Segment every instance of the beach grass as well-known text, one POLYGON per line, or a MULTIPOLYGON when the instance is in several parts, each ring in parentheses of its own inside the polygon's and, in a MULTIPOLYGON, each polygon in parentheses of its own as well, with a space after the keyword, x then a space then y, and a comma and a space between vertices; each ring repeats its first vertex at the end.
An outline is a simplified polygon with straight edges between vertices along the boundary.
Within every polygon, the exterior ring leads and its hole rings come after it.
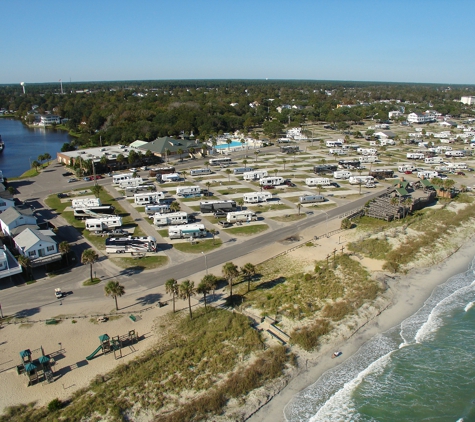
POLYGON ((249 225, 237 227, 222 230, 224 231, 224 232, 238 236, 249 236, 257 234, 267 230, 270 227, 266 224, 258 224, 254 225, 249 225))

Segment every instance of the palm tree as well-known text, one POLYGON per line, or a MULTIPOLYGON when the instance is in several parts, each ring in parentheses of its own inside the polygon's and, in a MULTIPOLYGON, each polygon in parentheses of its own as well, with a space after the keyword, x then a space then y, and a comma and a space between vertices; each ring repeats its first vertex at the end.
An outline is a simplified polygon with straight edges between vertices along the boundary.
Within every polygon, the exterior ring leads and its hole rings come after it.
POLYGON ((226 142, 228 145, 228 152, 230 148, 230 144, 232 143, 232 140, 228 138, 227 140, 226 138, 226 142))
POLYGON ((51 160, 52 157, 51 156, 49 153, 45 153, 44 155, 43 153, 43 157, 45 161, 47 161, 51 160))
POLYGON ((259 152, 257 150, 254 152, 255 156, 255 161, 257 164, 257 158, 259 154, 259 152))
POLYGON ((188 147, 188 152, 189 152, 193 160, 195 158, 194 155, 196 151, 194 147, 190 147, 189 149, 188 147))
POLYGON ((237 201, 238 206, 239 204, 240 210, 241 212, 244 204, 244 202, 243 198, 239 198, 237 201))
POLYGON ((166 148, 164 152, 165 152, 165 161, 168 162, 169 162, 169 157, 171 153, 170 149, 166 148))
POLYGON ((172 295, 173 311, 174 314, 175 312, 175 298, 178 294, 179 292, 178 283, 176 279, 170 278, 172 279, 167 280, 165 284, 166 293, 172 295))
POLYGON ((189 280, 184 280, 179 286, 179 295, 182 300, 188 299, 188 303, 190 316, 190 319, 192 319, 191 300, 191 296, 193 296, 196 294, 196 290, 194 284, 194 282, 189 280))
POLYGON ((222 273, 225 278, 227 279, 230 289, 230 293, 229 297, 232 298, 232 292, 233 282, 239 275, 239 271, 237 266, 231 262, 228 262, 222 266, 222 273))
POLYGON ((204 164, 209 170, 209 163, 210 165, 209 161, 205 161, 204 164))
POLYGON ((209 181, 206 182, 207 192, 207 196, 210 196, 210 190, 211 182, 209 181))
POLYGON ((225 170, 225 172, 228 176, 228 182, 230 182, 230 175, 232 174, 232 170, 228 168, 225 170))
POLYGON ((180 205, 177 201, 173 201, 170 205, 170 209, 172 212, 176 212, 180 211, 180 205))
POLYGON ((35 168, 36 171, 38 171, 38 166, 39 168, 40 164, 38 161, 34 160, 31 164, 32 169, 33 168, 35 168))
POLYGON ((277 176, 278 170, 277 168, 273 170, 274 172, 274 176, 277 176))
POLYGON ((59 243, 58 248, 61 255, 66 256, 66 261, 69 266, 68 255, 70 251, 70 244, 66 241, 64 241, 59 243))
POLYGON ((246 166, 248 162, 248 161, 249 160, 246 159, 242 160, 243 165, 246 167, 246 166))
POLYGON ((317 187, 317 189, 319 196, 323 187, 321 184, 317 184, 316 189, 317 187))
POLYGON ((184 169, 181 173, 185 183, 186 180, 186 176, 187 178, 188 172, 185 170, 184 169))
POLYGON ((208 293, 212 290, 212 286, 209 281, 209 280, 205 275, 201 281, 198 286, 196 290, 197 293, 202 294, 203 294, 203 298, 205 307, 205 310, 207 310, 207 304, 206 297, 208 293))
POLYGON ((301 207, 302 207, 302 203, 300 202, 299 201, 296 205, 298 209, 298 215, 300 215, 301 207))
POLYGON ((38 156, 37 159, 38 162, 41 163, 42 168, 43 167, 42 163, 45 159, 44 155, 42 154, 38 156))
POLYGON ((101 192, 103 191, 103 187, 101 185, 95 184, 90 188, 90 189, 94 196, 98 198, 99 197, 101 192))
POLYGON ((182 148, 178 148, 177 150, 177 154, 180 156, 180 160, 182 163, 183 159, 182 155, 184 152, 182 148))
POLYGON ((209 231, 212 236, 213 240, 213 244, 214 246, 215 242, 216 229, 210 229, 209 231))
POLYGON ((20 265, 24 269, 27 276, 27 277, 32 278, 31 275, 31 259, 28 257, 20 254, 17 260, 20 265))
POLYGON ((113 281, 111 280, 104 286, 105 296, 110 296, 115 299, 116 310, 119 310, 117 298, 123 296, 125 293, 125 288, 117 281, 113 281))
POLYGON ((84 264, 89 264, 90 266, 90 278, 91 284, 93 281, 93 264, 97 261, 99 257, 95 250, 93 249, 87 249, 85 250, 84 250, 81 256, 81 263, 84 264))
POLYGON ((242 267, 241 268, 241 273, 244 275, 248 282, 248 293, 250 290, 250 283, 252 279, 256 273, 256 267, 251 263, 247 263, 242 267))
POLYGON ((285 172, 285 168, 287 161, 285 158, 281 161, 283 162, 283 167, 284 165, 283 169, 285 172))

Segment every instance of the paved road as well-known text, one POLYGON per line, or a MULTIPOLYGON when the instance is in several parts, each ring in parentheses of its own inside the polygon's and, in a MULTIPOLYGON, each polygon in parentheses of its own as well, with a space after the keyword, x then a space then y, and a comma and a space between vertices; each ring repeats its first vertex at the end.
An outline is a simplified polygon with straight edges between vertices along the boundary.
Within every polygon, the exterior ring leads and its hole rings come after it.
MULTIPOLYGON (((52 279, 42 278, 41 282, 19 288, 3 289, 0 293, 1 302, 4 312, 8 314, 24 311, 28 316, 39 312, 40 308, 46 306, 59 306, 53 295, 54 287, 61 286, 64 292, 74 292, 64 300, 77 304, 86 303, 90 307, 91 303, 103 301, 103 285, 91 286, 86 289, 82 287, 82 283, 87 277, 86 273, 87 269, 82 266, 77 266, 66 274, 57 276, 52 279)), ((382 191, 375 191, 357 200, 317 214, 306 218, 288 226, 270 231, 246 241, 233 243, 230 239, 226 247, 207 254, 206 259, 207 267, 212 268, 253 252, 259 253, 259 249, 291 237, 299 236, 308 228, 332 219, 354 209, 362 206, 370 199, 380 194, 382 191)), ((181 262, 159 270, 143 271, 139 268, 122 270, 115 268, 105 257, 93 267, 98 276, 105 280, 114 278, 126 282, 126 288, 128 295, 133 294, 141 296, 147 295, 147 291, 163 284, 170 278, 183 279, 205 270, 205 261, 203 255, 199 256, 186 262, 186 266, 181 262)), ((37 207, 40 208, 42 199, 51 193, 60 192, 72 187, 62 175, 63 169, 61 165, 55 164, 46 172, 41 175, 32 183, 21 181, 15 184, 21 193, 19 197, 33 203, 38 202, 37 207)), ((83 238, 78 238, 75 230, 66 225, 64 234, 78 247, 88 247, 83 238)), ((90 186, 92 182, 76 182, 74 187, 90 186)), ((99 182, 103 184, 109 183, 110 179, 104 179, 99 182)), ((62 217, 57 217, 59 224, 62 217)))

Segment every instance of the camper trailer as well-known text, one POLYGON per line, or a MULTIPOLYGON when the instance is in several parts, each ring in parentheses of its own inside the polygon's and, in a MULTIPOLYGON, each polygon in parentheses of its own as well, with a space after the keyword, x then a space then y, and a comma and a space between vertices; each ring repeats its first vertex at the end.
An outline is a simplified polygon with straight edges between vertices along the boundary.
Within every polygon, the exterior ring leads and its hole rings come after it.
POLYGON ((254 169, 250 167, 239 167, 241 168, 237 168, 233 169, 234 176, 235 175, 243 174, 245 173, 252 172, 254 169))
POLYGON ((265 202, 272 198, 272 193, 268 192, 253 192, 249 193, 244 193, 243 196, 243 201, 246 203, 254 203, 265 202))
POLYGON ((374 177, 370 176, 353 176, 349 178, 349 183, 353 185, 357 185, 362 184, 364 185, 369 184, 374 184, 374 177))
POLYGON ((119 187, 122 189, 124 189, 128 187, 136 187, 143 184, 144 180, 140 177, 136 178, 130 178, 125 180, 121 180, 119 183, 119 187))
POLYGON ((132 173, 120 173, 122 174, 117 174, 113 175, 113 180, 112 184, 117 186, 118 185, 119 185, 121 181, 124 181, 128 179, 131 179, 133 175, 132 173))
POLYGON ((235 212, 231 212, 227 213, 227 217, 226 218, 227 222, 231 223, 240 222, 244 222, 257 221, 257 216, 255 212, 249 211, 237 211, 235 212))
POLYGON ((284 184, 284 179, 285 178, 276 176, 274 177, 265 177, 260 179, 259 181, 259 185, 262 186, 276 186, 284 184))
POLYGON ((259 171, 255 171, 243 173, 243 179, 249 181, 259 180, 260 179, 268 176, 268 174, 267 170, 257 170, 259 171))
POLYGON ((212 201, 204 201, 200 202, 200 213, 210 213, 222 210, 225 211, 232 211, 236 210, 236 202, 232 200, 216 200, 212 201))
POLYGON ((167 204, 155 204, 151 205, 146 205, 145 208, 145 213, 148 215, 153 215, 156 213, 160 213, 162 214, 171 212, 170 206, 167 204))
POLYGON ((348 171, 336 171, 333 173, 333 177, 336 179, 347 179, 352 176, 352 173, 348 171))
POLYGON ((168 234, 170 239, 192 238, 203 237, 207 237, 207 230, 203 224, 186 224, 188 225, 176 226, 170 226, 168 230, 168 234))
POLYGON ((378 157, 374 155, 368 155, 366 156, 362 156, 358 157, 358 159, 360 162, 361 163, 374 163, 378 161, 378 157))
POLYGON ((94 207, 98 207, 102 205, 100 198, 92 197, 86 197, 82 198, 77 198, 72 200, 72 205, 71 203, 72 208, 83 208, 94 207))
POLYGON ((310 187, 311 186, 319 186, 317 185, 324 186, 330 186, 331 184, 331 182, 329 178, 306 178, 305 180, 305 184, 310 187))
POLYGON ((162 192, 151 192, 147 193, 139 193, 134 195, 134 201, 136 205, 144 205, 149 204, 158 203, 160 199, 164 199, 164 193, 162 192))
POLYGON ((398 171, 403 173, 407 171, 412 171, 416 170, 416 166, 415 166, 412 164, 405 164, 398 166, 398 171))
POLYGON ((425 164, 439 164, 443 163, 443 158, 441 157, 428 157, 424 159, 425 164))
POLYGON ((439 176, 437 171, 421 171, 417 173, 417 177, 421 179, 431 179, 439 176))
POLYGON ((172 173, 168 174, 164 174, 160 175, 161 181, 164 182, 170 182, 179 181, 180 179, 180 175, 177 173, 172 173))
POLYGON ((198 186, 180 186, 176 188, 176 195, 179 197, 184 197, 201 196, 201 188, 198 186))
POLYGON ((212 171, 208 168, 203 168, 201 169, 193 169, 190 171, 190 175, 193 176, 207 175, 212 173, 212 171))
POLYGON ((188 224, 188 214, 185 212, 174 212, 176 213, 163 214, 157 213, 153 215, 153 221, 154 225, 158 226, 177 225, 188 224))
POLYGON ((122 218, 119 216, 109 216, 111 217, 106 217, 94 218, 86 219, 85 224, 86 229, 90 231, 101 231, 108 230, 122 226, 122 218))
POLYGON ((424 160, 425 158, 425 154, 423 153, 407 153, 406 156, 407 159, 424 160))
POLYGON ((325 198, 321 195, 305 195, 299 197, 299 202, 302 204, 309 203, 324 202, 325 200, 325 198))

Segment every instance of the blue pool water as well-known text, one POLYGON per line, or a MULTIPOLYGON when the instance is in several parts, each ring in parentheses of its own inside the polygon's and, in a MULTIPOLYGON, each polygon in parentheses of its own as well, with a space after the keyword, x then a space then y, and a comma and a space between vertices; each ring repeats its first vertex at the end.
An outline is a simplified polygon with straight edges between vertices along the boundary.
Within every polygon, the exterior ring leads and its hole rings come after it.
MULTIPOLYGON (((217 145, 213 148, 221 150, 222 149, 239 147, 244 146, 240 143, 242 142, 234 141, 229 144, 227 144, 217 145)), ((246 146, 246 144, 243 145, 246 146)))

